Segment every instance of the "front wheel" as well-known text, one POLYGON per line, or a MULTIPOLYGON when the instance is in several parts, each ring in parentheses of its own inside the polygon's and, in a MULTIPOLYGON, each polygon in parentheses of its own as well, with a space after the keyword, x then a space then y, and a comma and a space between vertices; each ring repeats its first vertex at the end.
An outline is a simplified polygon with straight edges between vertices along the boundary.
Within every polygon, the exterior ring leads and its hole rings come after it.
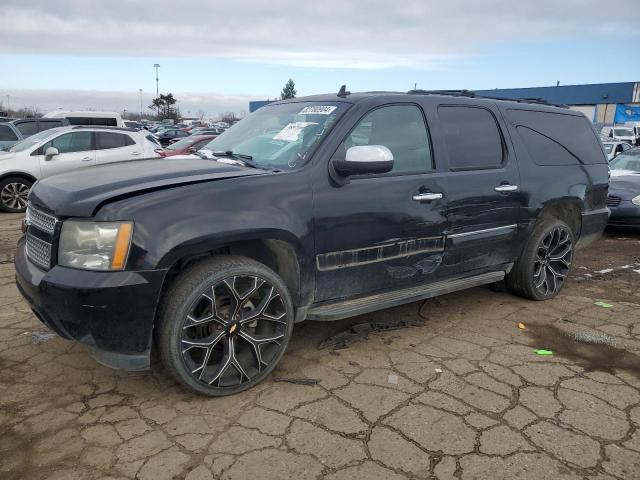
POLYGON ((1 180, 0 181, 0 210, 9 213, 18 213, 23 212, 26 210, 28 202, 28 195, 32 185, 32 182, 24 178, 18 177, 11 177, 1 180))
POLYGON ((160 310, 157 338, 160 355, 165 366, 181 383, 202 394, 214 396, 228 395, 248 389, 263 380, 274 368, 284 353, 291 335, 294 320, 293 305, 285 284, 277 274, 262 264, 247 258, 229 256, 203 261, 176 277, 164 297, 160 310))
POLYGON ((575 239, 571 228, 564 222, 560 220, 545 220, 535 227, 526 245, 524 250, 505 280, 510 290, 518 295, 535 300, 545 300, 555 297, 561 290, 570 271, 573 259, 575 247, 575 239))

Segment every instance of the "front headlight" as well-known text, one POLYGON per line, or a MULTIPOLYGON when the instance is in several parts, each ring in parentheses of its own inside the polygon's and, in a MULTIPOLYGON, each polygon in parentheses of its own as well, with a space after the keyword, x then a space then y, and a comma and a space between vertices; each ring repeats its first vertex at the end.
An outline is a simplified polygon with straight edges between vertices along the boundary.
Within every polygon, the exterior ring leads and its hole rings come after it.
POLYGON ((62 266, 91 270, 107 271, 124 269, 130 246, 133 228, 133 224, 129 222, 97 222, 78 220, 63 221, 58 252, 58 264, 62 266))
POLYGON ((640 195, 636 196, 637 197, 632 198, 631 202, 635 205, 640 206, 640 195))

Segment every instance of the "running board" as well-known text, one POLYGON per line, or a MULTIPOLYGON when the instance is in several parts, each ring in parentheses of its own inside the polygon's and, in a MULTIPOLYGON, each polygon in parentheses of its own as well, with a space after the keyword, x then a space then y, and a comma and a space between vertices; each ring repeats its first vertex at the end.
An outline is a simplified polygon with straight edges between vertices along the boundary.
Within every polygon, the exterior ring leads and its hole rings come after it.
POLYGON ((486 273, 474 276, 438 282, 395 291, 381 293, 349 300, 313 306, 308 310, 306 318, 310 320, 323 321, 332 321, 363 314, 378 310, 437 296, 469 288, 501 281, 505 275, 504 271, 486 273))

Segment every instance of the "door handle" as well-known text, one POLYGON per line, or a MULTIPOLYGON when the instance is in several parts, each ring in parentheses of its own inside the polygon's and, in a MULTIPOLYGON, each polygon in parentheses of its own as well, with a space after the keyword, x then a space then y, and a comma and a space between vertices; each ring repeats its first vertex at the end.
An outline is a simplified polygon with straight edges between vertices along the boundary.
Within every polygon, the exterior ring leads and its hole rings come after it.
POLYGON ((92 157, 85 157, 81 159, 83 162, 91 161, 92 159, 92 157))
POLYGON ((424 193, 414 194, 412 198, 415 201, 421 202, 422 201, 429 201, 441 199, 443 198, 443 194, 441 193, 432 193, 428 192, 430 193, 424 193))
POLYGON ((132 152, 131 154, 132 156, 136 156, 141 155, 141 152, 132 152))
POLYGON ((518 191, 519 187, 516 185, 504 184, 495 187, 495 191, 498 192, 505 193, 514 192, 518 191))

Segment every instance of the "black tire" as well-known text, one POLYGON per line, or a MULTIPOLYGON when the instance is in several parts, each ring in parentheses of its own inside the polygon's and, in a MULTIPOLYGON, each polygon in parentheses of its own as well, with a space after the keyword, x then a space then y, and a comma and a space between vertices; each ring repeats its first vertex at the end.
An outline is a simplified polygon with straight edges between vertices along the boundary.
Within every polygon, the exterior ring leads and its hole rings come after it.
POLYGON ((534 300, 547 300, 556 296, 561 290, 570 271, 575 249, 575 237, 570 227, 563 221, 556 219, 542 219, 535 227, 525 246, 524 250, 512 269, 505 279, 506 284, 510 291, 520 296, 534 300))
POLYGON ((4 179, 0 180, 0 211, 11 213, 20 213, 25 211, 27 206, 27 197, 33 183, 32 181, 22 177, 9 177, 4 179))
POLYGON ((201 261, 178 275, 172 282, 161 302, 156 333, 156 340, 161 360, 165 367, 180 383, 201 394, 212 396, 230 395, 250 388, 260 382, 273 370, 285 351, 293 329, 294 317, 293 303, 285 284, 277 274, 262 264, 244 257, 221 256, 201 261))

